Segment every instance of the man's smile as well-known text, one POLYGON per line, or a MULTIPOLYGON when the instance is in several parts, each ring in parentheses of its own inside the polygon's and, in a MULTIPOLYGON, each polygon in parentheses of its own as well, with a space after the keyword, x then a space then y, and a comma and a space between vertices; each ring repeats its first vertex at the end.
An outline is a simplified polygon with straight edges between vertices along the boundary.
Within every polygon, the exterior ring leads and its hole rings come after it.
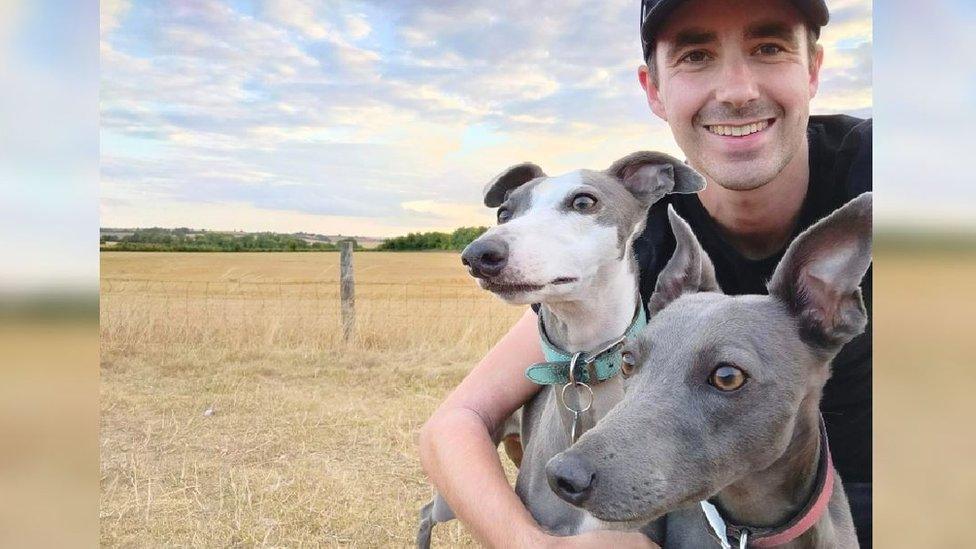
POLYGON ((730 124, 722 124, 704 125, 705 129, 709 132, 716 135, 730 137, 741 137, 746 136, 763 131, 771 125, 776 120, 772 118, 749 123, 736 125, 730 124))

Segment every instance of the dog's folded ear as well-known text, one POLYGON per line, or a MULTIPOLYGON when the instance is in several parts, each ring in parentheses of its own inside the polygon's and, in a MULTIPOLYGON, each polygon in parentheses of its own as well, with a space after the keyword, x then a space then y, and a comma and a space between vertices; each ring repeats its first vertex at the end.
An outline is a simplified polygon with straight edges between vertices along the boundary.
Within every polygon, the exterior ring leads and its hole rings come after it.
POLYGON ((705 188, 705 179, 696 171, 681 161, 664 153, 648 151, 639 151, 630 154, 614 162, 605 172, 621 180, 627 188, 645 204, 649 206, 668 193, 695 193, 705 188))
POLYGON ((807 229, 792 242, 777 267, 768 285, 769 294, 783 302, 798 319, 802 338, 810 344, 829 350, 836 349, 862 332, 866 326, 867 318, 859 287, 860 283, 871 263, 872 193, 864 193, 807 229))
POLYGON ((538 165, 529 162, 525 162, 512 166, 491 180, 484 188, 484 204, 488 207, 495 208, 502 204, 510 191, 534 179, 545 176, 544 172, 538 165))
POLYGON ((721 290, 717 281, 713 264, 707 254, 702 248, 689 225, 676 213, 673 206, 668 205, 669 220, 676 242, 675 251, 667 264, 658 276, 654 292, 648 302, 648 312, 653 315, 684 294, 700 292, 720 292, 721 290))

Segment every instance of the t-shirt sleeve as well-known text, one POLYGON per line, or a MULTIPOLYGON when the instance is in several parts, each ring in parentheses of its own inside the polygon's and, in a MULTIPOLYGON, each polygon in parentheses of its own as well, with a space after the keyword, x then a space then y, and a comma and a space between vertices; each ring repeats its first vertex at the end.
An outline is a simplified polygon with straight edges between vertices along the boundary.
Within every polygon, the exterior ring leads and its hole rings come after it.
POLYGON ((872 119, 867 119, 857 123, 845 137, 838 153, 841 160, 837 165, 846 167, 846 173, 838 174, 846 189, 848 196, 854 197, 872 190, 872 119))

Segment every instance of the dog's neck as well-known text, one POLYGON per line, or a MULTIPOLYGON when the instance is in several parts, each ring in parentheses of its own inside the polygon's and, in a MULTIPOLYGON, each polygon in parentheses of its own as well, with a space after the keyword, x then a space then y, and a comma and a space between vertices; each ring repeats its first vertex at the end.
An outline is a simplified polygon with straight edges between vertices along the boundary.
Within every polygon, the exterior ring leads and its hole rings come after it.
MULTIPOLYGON (((802 510, 813 494, 820 460, 821 443, 819 406, 821 391, 815 391, 802 401, 790 443, 784 453, 769 467, 761 471, 751 473, 727 486, 716 496, 715 500, 725 519, 736 524, 764 527, 775 527, 785 523, 802 510)), ((830 513, 824 513, 818 522, 806 532, 787 546, 792 547, 809 547, 822 546, 825 537, 831 537, 830 513)))
POLYGON ((599 268, 591 283, 581 288, 571 300, 543 303, 540 310, 545 328, 551 342, 567 352, 591 351, 605 343, 622 335, 630 326, 637 305, 638 295, 637 265, 635 260, 631 258, 612 262, 599 268))

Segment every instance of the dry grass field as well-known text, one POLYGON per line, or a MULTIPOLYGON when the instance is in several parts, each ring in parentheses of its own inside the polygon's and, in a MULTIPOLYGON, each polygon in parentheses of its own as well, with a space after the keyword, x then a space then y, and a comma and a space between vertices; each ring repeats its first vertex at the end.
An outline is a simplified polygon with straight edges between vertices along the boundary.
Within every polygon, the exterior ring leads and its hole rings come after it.
MULTIPOLYGON (((101 540, 104 545, 285 546, 354 544, 371 548, 412 544, 419 507, 432 495, 419 465, 415 442, 419 426, 470 367, 522 312, 482 293, 463 271, 457 253, 363 253, 355 255, 357 329, 355 341, 344 343, 339 335, 338 253, 195 254, 118 252, 101 254, 102 429, 101 442, 101 540)), ((471 544, 458 523, 437 528, 435 542, 442 546, 471 544)))
MULTIPOLYGON (((431 496, 417 459, 416 436, 421 423, 485 350, 521 312, 482 294, 462 271, 456 253, 362 253, 355 256, 357 287, 357 338, 346 345, 338 336, 338 254, 241 254, 105 253, 101 254, 101 542, 108 546, 190 545, 195 546, 404 546, 412 544, 418 508, 431 496)), ((976 445, 962 418, 969 417, 969 369, 975 352, 971 321, 962 313, 976 305, 976 294, 970 286, 976 274, 976 261, 882 253, 875 260, 876 414, 877 539, 879 547, 959 547, 969 541, 963 529, 945 528, 946 518, 962 524, 968 510, 976 507, 976 476, 969 467, 976 445), (917 343, 927 335, 938 345, 917 343)), ((436 529, 435 544, 442 547, 472 544, 457 522, 436 529)))

